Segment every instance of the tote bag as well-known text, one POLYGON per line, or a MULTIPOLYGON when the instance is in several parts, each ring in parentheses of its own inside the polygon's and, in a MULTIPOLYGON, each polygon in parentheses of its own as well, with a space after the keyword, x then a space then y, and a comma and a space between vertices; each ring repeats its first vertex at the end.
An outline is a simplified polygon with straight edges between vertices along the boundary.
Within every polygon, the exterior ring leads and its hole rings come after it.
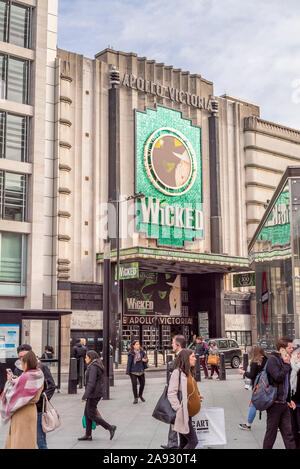
POLYGON ((216 354, 213 354, 209 355, 207 360, 207 364, 217 366, 219 365, 219 358, 216 354))
POLYGON ((43 398, 42 419, 42 428, 45 434, 52 431, 59 427, 61 424, 60 416, 54 407, 49 401, 45 393, 43 393, 43 398))
MULTIPOLYGON (((157 403, 152 415, 154 418, 168 424, 174 424, 175 422, 176 417, 176 413, 174 409, 172 407, 168 399, 168 385, 166 385, 162 394, 157 403)), ((182 395, 181 391, 178 391, 178 398, 181 403, 182 400, 182 395)), ((180 388, 181 378, 181 372, 179 375, 179 386, 180 388)))

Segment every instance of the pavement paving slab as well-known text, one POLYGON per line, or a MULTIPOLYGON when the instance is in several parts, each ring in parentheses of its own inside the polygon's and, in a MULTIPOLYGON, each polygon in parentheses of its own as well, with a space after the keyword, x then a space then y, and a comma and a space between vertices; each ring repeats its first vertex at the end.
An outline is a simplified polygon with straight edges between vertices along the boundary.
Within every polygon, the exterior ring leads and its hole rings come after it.
MULTIPOLYGON (((98 407, 103 418, 117 427, 114 439, 110 441, 108 432, 99 426, 93 433, 93 440, 88 442, 80 442, 76 439, 83 435, 82 419, 84 408, 84 404, 81 400, 84 390, 79 388, 76 395, 67 395, 67 385, 63 384, 61 391, 53 396, 52 402, 61 415, 61 427, 47 435, 48 449, 160 449, 160 444, 167 444, 168 426, 152 418, 153 410, 163 390, 166 380, 165 373, 147 373, 146 377, 146 385, 144 395, 146 402, 133 405, 133 398, 130 379, 120 375, 116 376, 115 385, 110 388, 111 400, 101 401, 98 407)), ((245 423, 247 418, 250 398, 250 391, 244 389, 243 380, 236 370, 227 370, 227 381, 209 380, 202 379, 198 385, 200 392, 204 397, 203 407, 224 407, 227 442, 225 446, 212 446, 211 449, 261 449, 266 425, 266 416, 264 411, 261 421, 257 415, 251 431, 243 431, 238 428, 238 423, 245 423)), ((4 448, 8 425, 0 427, 0 448, 4 448)), ((279 432, 274 449, 283 449, 284 445, 279 432)))

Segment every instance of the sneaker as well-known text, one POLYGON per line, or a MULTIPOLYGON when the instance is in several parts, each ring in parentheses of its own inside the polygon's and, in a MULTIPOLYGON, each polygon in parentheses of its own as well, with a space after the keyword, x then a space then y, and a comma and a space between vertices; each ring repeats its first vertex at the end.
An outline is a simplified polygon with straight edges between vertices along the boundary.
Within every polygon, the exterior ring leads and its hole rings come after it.
POLYGON ((251 426, 250 426, 246 424, 239 424, 239 428, 242 430, 252 431, 251 430, 251 426))

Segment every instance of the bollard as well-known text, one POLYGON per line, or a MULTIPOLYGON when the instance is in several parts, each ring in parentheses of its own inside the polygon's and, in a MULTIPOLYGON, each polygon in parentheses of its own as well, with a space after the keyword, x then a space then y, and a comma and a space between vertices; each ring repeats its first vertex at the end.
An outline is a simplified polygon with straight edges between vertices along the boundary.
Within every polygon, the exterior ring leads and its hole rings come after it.
POLYGON ((157 369, 158 366, 158 351, 156 348, 154 351, 154 364, 157 369))
POLYGON ((168 354, 166 358, 167 366, 167 370, 166 368, 167 374, 166 379, 167 377, 167 383, 169 383, 169 379, 170 379, 171 372, 169 368, 169 365, 173 360, 174 359, 172 355, 168 354))
POLYGON ((201 382, 201 375, 200 360, 200 356, 198 355, 196 355, 196 368, 195 366, 196 370, 195 377, 196 382, 201 382))
POLYGON ((219 371, 219 379, 222 380, 226 380, 226 374, 225 361, 225 357, 224 353, 222 353, 220 354, 219 371))
POLYGON ((70 360, 69 369, 69 373, 68 390, 68 394, 77 394, 77 359, 75 358, 71 358, 70 360))
POLYGON ((109 386, 114 386, 114 381, 113 364, 113 358, 111 354, 109 361, 109 386))
POLYGON ((80 357, 79 362, 79 372, 78 379, 79 389, 81 389, 83 388, 83 384, 84 368, 84 358, 82 357, 80 357))
POLYGON ((243 370, 246 371, 247 371, 248 366, 249 362, 249 357, 247 353, 246 353, 244 354, 243 355, 243 370))

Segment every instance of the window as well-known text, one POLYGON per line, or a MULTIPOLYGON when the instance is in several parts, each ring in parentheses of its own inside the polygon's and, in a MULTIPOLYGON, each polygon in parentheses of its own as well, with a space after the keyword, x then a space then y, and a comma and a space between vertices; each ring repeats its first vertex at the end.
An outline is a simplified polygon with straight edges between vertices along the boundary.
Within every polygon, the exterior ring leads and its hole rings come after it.
POLYGON ((29 104, 29 85, 30 63, 29 61, 1 54, 0 57, 0 93, 1 99, 6 99, 24 104, 29 104))
POLYGON ((0 158, 4 158, 16 161, 24 162, 28 161, 28 136, 29 118, 3 112, 0 112, 0 158))
POLYGON ((217 348, 224 349, 228 348, 228 341, 226 340, 219 340, 217 346, 219 347, 217 348))
POLYGON ((21 221, 26 221, 26 177, 25 175, 1 171, 0 172, 0 214, 1 218, 6 220, 21 221))
POLYGON ((26 269, 27 247, 27 240, 26 235, 16 233, 4 232, 0 232, 0 295, 25 296, 26 294, 26 269))
POLYGON ((234 339, 239 345, 240 347, 241 345, 246 346, 244 345, 251 346, 252 344, 252 335, 251 331, 227 331, 226 334, 227 337, 231 339, 234 339))
POLYGON ((26 7, 10 1, 0 0, 0 40, 6 42, 29 49, 30 45, 31 13, 32 9, 30 7, 26 7))

